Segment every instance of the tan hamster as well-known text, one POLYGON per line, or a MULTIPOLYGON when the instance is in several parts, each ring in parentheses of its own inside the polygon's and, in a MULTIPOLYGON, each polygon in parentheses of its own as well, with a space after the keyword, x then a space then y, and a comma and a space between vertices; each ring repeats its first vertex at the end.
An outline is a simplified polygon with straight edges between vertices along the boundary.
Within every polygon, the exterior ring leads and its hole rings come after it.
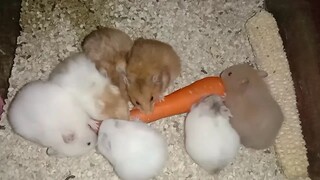
POLYGON ((126 74, 126 81, 128 94, 131 101, 134 106, 138 108, 145 113, 150 113, 153 111, 154 103, 159 100, 163 99, 163 93, 174 80, 180 75, 181 67, 181 63, 179 57, 172 47, 168 44, 157 40, 139 38, 135 40, 131 50, 128 56, 126 74))
POLYGON ((268 76, 267 72, 260 70, 256 70, 247 64, 238 64, 225 69, 220 75, 224 84, 226 93, 225 102, 226 105, 230 110, 233 116, 230 121, 232 125, 240 135, 241 142, 244 146, 255 149, 262 149, 267 148, 274 143, 276 137, 283 123, 284 117, 279 105, 273 98, 267 85, 263 79, 268 76))
POLYGON ((119 73, 125 73, 126 63, 126 59, 125 57, 130 50, 132 46, 133 42, 129 36, 124 32, 118 29, 107 27, 101 27, 93 31, 87 35, 84 39, 82 43, 82 48, 85 54, 95 63, 98 70, 103 73, 107 75, 111 80, 114 85, 118 86, 122 95, 126 101, 129 101, 127 94, 125 85, 122 77, 119 73))

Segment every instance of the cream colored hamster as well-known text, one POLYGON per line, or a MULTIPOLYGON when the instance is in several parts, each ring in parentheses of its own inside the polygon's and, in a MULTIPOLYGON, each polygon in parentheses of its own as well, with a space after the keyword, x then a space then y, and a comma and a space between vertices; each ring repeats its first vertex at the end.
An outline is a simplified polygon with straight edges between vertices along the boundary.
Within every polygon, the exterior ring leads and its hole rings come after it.
POLYGON ((126 79, 128 94, 131 101, 133 105, 141 110, 146 113, 150 113, 153 111, 154 103, 162 99, 163 98, 163 94, 170 84, 180 75, 181 67, 181 63, 179 57, 172 47, 168 44, 157 40, 139 38, 135 40, 131 50, 128 56, 128 62, 126 72, 126 79))
POLYGON ((230 122, 240 135, 242 144, 247 147, 257 149, 262 149, 267 148, 274 143, 276 137, 282 125, 284 119, 283 114, 277 102, 273 98, 266 83, 264 82, 263 78, 268 76, 267 72, 260 70, 256 70, 247 64, 238 64, 225 69, 220 75, 224 84, 226 93, 225 102, 233 115, 230 122))
POLYGON ((133 42, 129 36, 124 32, 119 29, 108 27, 101 27, 87 34, 82 43, 82 48, 84 53, 95 63, 98 70, 110 78, 112 83, 119 87, 121 93, 123 97, 127 101, 129 101, 127 94, 126 88, 122 74, 125 74, 126 62, 126 55, 130 50, 132 46, 133 42))
POLYGON ((97 147, 99 152, 110 162, 118 176, 124 180, 145 180, 150 179, 160 174, 164 167, 168 157, 168 153, 167 144, 163 136, 159 132, 140 121, 128 121, 112 119, 107 121, 103 121, 100 128, 98 136, 98 143, 97 147))
POLYGON ((90 120, 89 116, 83 111, 70 95, 57 85, 37 80, 29 83, 22 87, 15 96, 9 106, 8 113, 8 119, 13 131, 25 139, 45 147, 49 147, 47 151, 48 155, 63 156, 79 156, 95 148, 97 140, 97 136, 89 126, 88 124, 90 120))
POLYGON ((240 147, 240 137, 230 124, 229 119, 231 116, 230 111, 225 106, 221 97, 217 95, 210 95, 200 100, 198 103, 194 104, 191 110, 187 115, 185 122, 185 143, 186 151, 197 164, 211 174, 217 173, 231 162, 236 156, 240 147))
POLYGON ((113 85, 108 77, 101 74, 96 68, 93 62, 89 59, 82 53, 78 53, 72 55, 56 66, 53 70, 49 76, 49 81, 58 85, 67 91, 74 96, 74 97, 90 116, 92 118, 99 121, 104 120, 110 118, 129 119, 129 112, 128 103, 123 99, 117 86, 113 85))

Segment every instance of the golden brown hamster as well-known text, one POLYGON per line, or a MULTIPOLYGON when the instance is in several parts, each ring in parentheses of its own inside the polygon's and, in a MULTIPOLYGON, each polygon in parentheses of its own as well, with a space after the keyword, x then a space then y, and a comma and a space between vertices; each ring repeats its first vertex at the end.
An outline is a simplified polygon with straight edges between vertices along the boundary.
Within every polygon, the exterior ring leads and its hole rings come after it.
POLYGON ((274 143, 276 137, 283 123, 284 117, 279 105, 273 98, 267 85, 263 79, 268 76, 267 72, 260 70, 256 70, 247 64, 238 64, 225 69, 220 75, 224 83, 226 95, 225 98, 225 103, 231 112, 232 116, 231 121, 230 121, 232 125, 240 135, 241 142, 244 146, 255 149, 262 149, 267 148, 274 143))
POLYGON ((126 76, 127 92, 129 96, 130 100, 134 106, 138 108, 145 113, 150 113, 153 111, 154 103, 159 100, 163 99, 163 94, 170 84, 180 75, 181 67, 181 63, 179 57, 171 45, 157 40, 139 38, 135 40, 131 50, 128 56, 126 72, 126 76))
POLYGON ((119 87, 121 93, 123 97, 127 101, 129 101, 126 91, 126 87, 122 78, 121 73, 125 73, 126 63, 126 55, 130 50, 132 46, 133 42, 129 36, 124 32, 118 29, 107 27, 100 27, 87 35, 84 39, 82 43, 82 48, 84 52, 95 64, 98 70, 108 76, 113 84, 119 87))

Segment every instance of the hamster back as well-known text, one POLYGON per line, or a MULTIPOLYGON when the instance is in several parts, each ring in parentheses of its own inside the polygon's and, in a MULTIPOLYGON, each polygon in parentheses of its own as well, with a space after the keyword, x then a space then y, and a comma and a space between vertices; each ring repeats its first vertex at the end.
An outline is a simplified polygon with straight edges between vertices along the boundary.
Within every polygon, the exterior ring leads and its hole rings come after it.
POLYGON ((119 177, 123 179, 137 179, 142 180, 151 178, 157 175, 163 168, 167 159, 167 145, 161 134, 144 123, 136 121, 131 121, 115 120, 111 120, 103 121, 101 125, 98 137, 98 150, 110 161, 119 177))
POLYGON ((237 154, 238 150, 240 146, 240 140, 239 136, 235 130, 234 130, 229 122, 230 115, 223 103, 221 97, 215 95, 211 95, 203 99, 198 103, 194 106, 188 114, 185 121, 185 144, 186 150, 190 157, 201 167, 207 171, 212 174, 216 173, 226 166, 234 159, 237 154))

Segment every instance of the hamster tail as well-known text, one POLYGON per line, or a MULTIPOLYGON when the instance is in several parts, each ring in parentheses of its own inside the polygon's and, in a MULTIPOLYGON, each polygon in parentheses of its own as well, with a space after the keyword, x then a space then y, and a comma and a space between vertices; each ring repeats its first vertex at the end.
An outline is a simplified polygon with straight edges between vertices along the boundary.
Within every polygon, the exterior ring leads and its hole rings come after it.
POLYGON ((219 174, 222 169, 221 168, 217 168, 215 169, 209 170, 208 173, 214 177, 214 180, 219 180, 219 174))
POLYGON ((212 175, 214 178, 214 180, 219 180, 219 174, 222 169, 218 168, 220 169, 215 169, 208 171, 210 175, 212 175))
POLYGON ((209 171, 209 174, 213 175, 218 174, 220 173, 221 169, 219 168, 217 169, 213 169, 209 171))

